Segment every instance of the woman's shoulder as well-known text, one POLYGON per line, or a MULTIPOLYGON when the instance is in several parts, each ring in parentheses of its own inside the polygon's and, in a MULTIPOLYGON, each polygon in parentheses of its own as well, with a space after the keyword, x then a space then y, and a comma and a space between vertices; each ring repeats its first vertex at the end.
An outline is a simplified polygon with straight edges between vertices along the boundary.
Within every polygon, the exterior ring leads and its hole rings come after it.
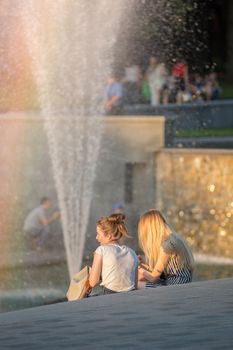
POLYGON ((94 253, 96 253, 102 256, 103 256, 104 252, 104 249, 102 245, 101 245, 99 246, 98 246, 94 253))
POLYGON ((102 255, 108 252, 112 252, 121 253, 121 252, 130 253, 132 255, 133 255, 137 256, 135 251, 131 248, 129 246, 122 244, 124 245, 116 244, 108 244, 104 245, 100 245, 95 251, 97 253, 101 255, 102 255))
POLYGON ((107 245, 103 245, 97 246, 99 247, 95 250, 95 254, 96 253, 102 256, 107 252, 111 250, 113 250, 113 249, 112 245, 106 244, 107 245))
POLYGON ((176 238, 172 232, 166 239, 162 242, 161 247, 166 254, 173 254, 176 250, 176 238))
POLYGON ((100 254, 102 255, 108 252, 114 252, 122 249, 123 246, 121 246, 117 244, 110 244, 112 243, 109 244, 101 245, 97 248, 95 252, 100 254))
POLYGON ((125 249, 127 249, 131 254, 136 256, 137 258, 137 255, 135 251, 131 248, 125 245, 125 249))

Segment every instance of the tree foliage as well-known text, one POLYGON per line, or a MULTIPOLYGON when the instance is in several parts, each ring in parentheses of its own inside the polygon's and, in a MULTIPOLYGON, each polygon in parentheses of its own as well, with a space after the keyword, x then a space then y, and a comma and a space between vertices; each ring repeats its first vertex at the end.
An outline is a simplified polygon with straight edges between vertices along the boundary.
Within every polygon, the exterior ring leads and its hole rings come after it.
POLYGON ((206 24, 208 21, 208 15, 207 11, 210 0, 203 1, 197 0, 129 0, 132 10, 129 20, 125 25, 120 37, 121 54, 124 52, 123 59, 124 61, 126 56, 130 60, 136 61, 141 64, 145 63, 150 55, 156 55, 168 64, 172 64, 173 61, 178 58, 184 58, 193 64, 194 71, 197 66, 200 66, 200 62, 208 62, 209 58, 208 47, 208 32, 206 24))

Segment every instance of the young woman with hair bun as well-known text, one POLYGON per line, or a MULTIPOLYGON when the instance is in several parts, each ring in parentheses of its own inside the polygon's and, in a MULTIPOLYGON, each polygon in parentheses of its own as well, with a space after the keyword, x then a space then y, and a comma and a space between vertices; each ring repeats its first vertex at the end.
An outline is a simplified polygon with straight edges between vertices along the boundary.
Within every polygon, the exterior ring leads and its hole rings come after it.
POLYGON ((162 214, 158 210, 152 209, 142 215, 139 221, 138 230, 139 243, 144 253, 146 260, 144 264, 142 260, 139 269, 138 279, 140 287, 154 287, 158 285, 162 285, 183 284, 191 282, 194 268, 194 261, 191 249, 183 238, 175 232, 175 231, 168 223, 162 214))
POLYGON ((103 287, 103 294, 108 294, 120 292, 125 292, 137 289, 137 277, 139 261, 135 252, 127 246, 120 243, 121 238, 128 238, 129 236, 125 223, 125 216, 122 214, 112 214, 112 215, 100 218, 100 219, 97 223, 97 227, 96 238, 100 245, 96 250, 94 254, 94 258, 89 279, 89 283, 91 288, 98 284, 102 276, 101 286, 103 287))

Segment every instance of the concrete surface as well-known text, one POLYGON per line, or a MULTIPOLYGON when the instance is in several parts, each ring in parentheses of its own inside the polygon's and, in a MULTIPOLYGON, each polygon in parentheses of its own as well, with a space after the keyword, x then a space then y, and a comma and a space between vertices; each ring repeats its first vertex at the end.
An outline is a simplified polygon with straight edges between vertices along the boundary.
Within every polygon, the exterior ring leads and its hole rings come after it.
POLYGON ((189 285, 164 287, 127 293, 95 297, 72 303, 62 303, 14 312, 0 314, 0 350, 15 349, 23 350, 46 349, 54 350, 63 349, 207 349, 233 349, 233 333, 232 329, 233 319, 233 300, 232 295, 233 279, 225 279, 193 283, 189 285))

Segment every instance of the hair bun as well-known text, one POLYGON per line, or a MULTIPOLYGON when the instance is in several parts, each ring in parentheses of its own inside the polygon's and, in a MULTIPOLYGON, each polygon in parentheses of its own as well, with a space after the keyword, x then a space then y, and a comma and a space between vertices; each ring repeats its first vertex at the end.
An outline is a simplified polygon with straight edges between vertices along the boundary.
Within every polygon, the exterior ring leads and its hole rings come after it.
POLYGON ((125 219, 125 215, 120 213, 116 213, 118 214, 113 214, 108 217, 108 221, 113 222, 118 224, 120 223, 124 223, 125 219))

